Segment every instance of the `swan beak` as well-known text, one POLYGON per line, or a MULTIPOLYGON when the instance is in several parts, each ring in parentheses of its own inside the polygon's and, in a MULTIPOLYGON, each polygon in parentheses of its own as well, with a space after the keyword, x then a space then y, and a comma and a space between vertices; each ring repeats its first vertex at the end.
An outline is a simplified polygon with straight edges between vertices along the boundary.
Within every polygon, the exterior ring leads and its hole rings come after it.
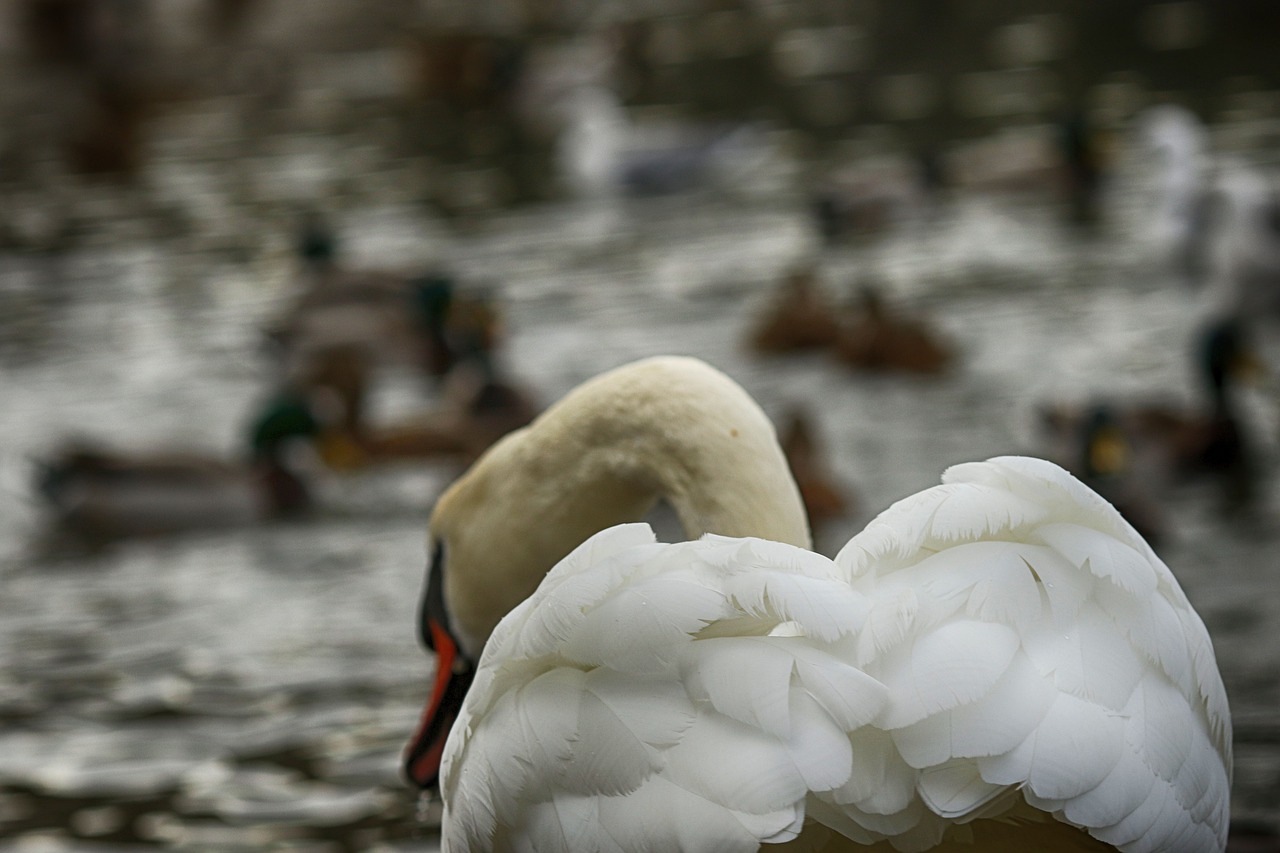
POLYGON ((437 667, 432 694, 417 731, 406 750, 404 760, 405 774, 411 783, 424 790, 437 787, 444 748, 449 733, 461 709, 464 698, 475 676, 475 666, 459 651, 456 641, 438 621, 429 619, 426 626, 430 632, 431 644, 437 655, 437 667))

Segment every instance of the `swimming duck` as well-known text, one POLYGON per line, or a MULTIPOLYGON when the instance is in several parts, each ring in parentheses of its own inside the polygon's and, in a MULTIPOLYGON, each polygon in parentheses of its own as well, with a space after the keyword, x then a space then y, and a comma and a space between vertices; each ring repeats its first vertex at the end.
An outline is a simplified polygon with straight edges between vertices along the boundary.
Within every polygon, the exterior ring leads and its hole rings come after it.
POLYGON ((439 379, 460 361, 481 354, 487 355, 499 346, 503 333, 499 309, 488 293, 459 294, 452 277, 445 272, 429 272, 415 277, 388 271, 334 269, 315 279, 285 315, 268 329, 267 337, 289 363, 306 362, 315 352, 341 347, 363 347, 372 363, 411 365, 439 379))
POLYGON ((815 227, 826 244, 834 244, 862 235, 879 232, 920 219, 923 215, 934 212, 945 181, 945 166, 933 151, 924 151, 914 157, 880 155, 863 158, 835 169, 821 180, 811 194, 809 205, 815 227))
POLYGON ((1095 402, 1082 414, 1069 407, 1060 405, 1044 407, 1040 412, 1042 430, 1058 445, 1046 454, 1111 503, 1150 545, 1159 545, 1166 535, 1163 512, 1154 496, 1163 478, 1153 476, 1153 468, 1159 468, 1148 449, 1136 448, 1124 422, 1113 406, 1103 402, 1095 402))
POLYGON ((858 302, 848 318, 835 344, 834 354, 839 361, 857 369, 878 372, 898 372, 924 374, 936 374, 944 372, 954 360, 954 351, 938 334, 916 319, 897 316, 889 309, 878 289, 868 286, 861 289, 858 302))
POLYGON ((1206 477, 1216 479, 1221 486, 1225 509, 1236 510, 1246 507, 1255 497, 1259 472, 1258 462, 1237 398, 1240 384, 1262 369, 1243 324, 1232 316, 1211 321, 1198 333, 1193 362, 1203 384, 1205 399, 1191 406, 1151 401, 1123 404, 1094 403, 1082 412, 1066 406, 1048 407, 1042 414, 1042 424, 1048 436, 1060 442, 1064 437, 1084 452, 1064 459, 1069 468, 1088 479, 1091 469, 1114 479, 1122 469, 1132 472, 1125 480, 1161 484, 1206 477), (1091 461, 1100 455, 1115 459, 1118 453, 1125 458, 1120 464, 1096 466, 1091 461))
POLYGON ((437 656, 436 682, 421 726, 406 755, 407 774, 422 787, 439 784, 444 803, 443 851, 752 850, 793 841, 805 850, 1022 850, 1222 851, 1228 828, 1231 722, 1208 634, 1168 568, 1110 505, 1052 463, 1013 456, 952 467, 938 485, 889 507, 831 560, 812 552, 802 501, 768 419, 740 386, 701 361, 660 357, 628 365, 584 383, 526 428, 499 442, 445 493, 432 514, 421 632, 437 656), (693 541, 661 545, 638 519, 659 496, 674 507, 693 541))
POLYGON ((853 507, 847 492, 836 483, 825 460, 817 429, 809 412, 798 406, 793 406, 782 419, 778 438, 792 475, 799 489, 809 525, 815 533, 828 522, 849 515, 853 507))
POLYGON ((295 371, 318 354, 341 349, 363 348, 365 358, 375 364, 396 364, 416 366, 435 378, 443 377, 458 361, 489 356, 499 347, 504 332, 500 311, 492 295, 477 287, 461 293, 454 275, 441 267, 412 274, 388 270, 346 268, 339 263, 336 237, 320 217, 305 218, 297 249, 302 266, 298 277, 299 293, 293 303, 266 331, 267 338, 295 371))
POLYGON ((326 430, 320 439, 321 457, 331 467, 338 470, 349 470, 402 461, 432 459, 470 463, 503 435, 529 423, 539 410, 531 394, 487 365, 472 364, 456 367, 444 384, 443 403, 438 409, 388 424, 371 424, 361 418, 353 421, 348 417, 343 419, 344 428, 326 430))
POLYGON ((772 353, 819 349, 832 345, 839 336, 840 329, 837 310, 822 293, 813 269, 805 267, 793 270, 786 277, 750 332, 748 345, 757 352, 772 353))
POLYGON ((151 536, 189 530, 239 526, 301 514, 311 505, 306 480, 286 461, 290 446, 300 439, 309 440, 318 433, 318 426, 304 402, 291 392, 283 392, 266 403, 252 427, 250 459, 239 462, 191 452, 122 453, 94 443, 74 442, 38 465, 36 488, 53 511, 55 528, 93 546, 122 538, 151 536))
POLYGON ((478 356, 454 366, 441 384, 440 405, 432 411, 404 417, 393 423, 377 423, 367 416, 367 399, 374 369, 366 351, 359 346, 343 345, 314 353, 299 378, 300 385, 317 396, 329 395, 334 403, 316 442, 322 460, 334 470, 347 471, 396 461, 434 459, 470 462, 501 436, 528 423, 539 410, 532 394, 501 374, 492 360, 478 356))

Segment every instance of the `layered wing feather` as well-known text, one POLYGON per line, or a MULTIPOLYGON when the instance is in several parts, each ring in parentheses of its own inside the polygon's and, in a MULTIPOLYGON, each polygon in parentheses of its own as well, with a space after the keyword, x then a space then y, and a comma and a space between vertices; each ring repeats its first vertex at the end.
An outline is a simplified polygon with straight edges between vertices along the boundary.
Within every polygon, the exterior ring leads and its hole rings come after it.
MULTIPOLYGON (((870 614, 846 653, 890 690, 872 740, 865 729, 852 735, 854 751, 866 737, 868 751, 884 751, 884 734, 891 736, 897 756, 915 772, 914 792, 927 808, 912 832, 953 819, 972 819, 976 810, 1015 790, 1031 805, 1126 852, 1222 850, 1225 844, 1231 768, 1229 713, 1208 634, 1167 567, 1111 506, 1056 466, 1039 460, 1007 457, 953 467, 944 477, 944 484, 895 504, 852 540, 835 560, 868 600, 870 614)), ((847 811, 876 838, 894 837, 847 811)), ((898 835, 900 849, 929 849, 898 835)))
POLYGON ((534 595, 501 622, 487 646, 477 677, 445 752, 445 850, 629 850, 748 851, 796 837, 804 823, 806 800, 812 791, 831 791, 847 783, 855 765, 849 734, 882 714, 886 691, 879 682, 826 650, 858 631, 866 602, 842 579, 832 560, 773 542, 708 537, 697 542, 655 546, 646 525, 612 528, 592 538, 558 566, 534 595))

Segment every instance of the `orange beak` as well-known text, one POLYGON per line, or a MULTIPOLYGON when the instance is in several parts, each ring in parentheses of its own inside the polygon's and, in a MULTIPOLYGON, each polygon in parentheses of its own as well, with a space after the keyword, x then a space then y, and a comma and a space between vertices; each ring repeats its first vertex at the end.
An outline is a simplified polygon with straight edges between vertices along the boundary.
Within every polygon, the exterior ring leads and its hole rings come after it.
POLYGON ((430 644, 436 652, 437 666, 432 694, 416 733, 407 746, 404 758, 405 774, 412 783, 423 789, 437 787, 444 748, 450 731, 460 712, 464 698, 474 678, 475 672, 473 665, 459 653, 456 643, 444 627, 430 618, 427 623, 430 633, 430 644))

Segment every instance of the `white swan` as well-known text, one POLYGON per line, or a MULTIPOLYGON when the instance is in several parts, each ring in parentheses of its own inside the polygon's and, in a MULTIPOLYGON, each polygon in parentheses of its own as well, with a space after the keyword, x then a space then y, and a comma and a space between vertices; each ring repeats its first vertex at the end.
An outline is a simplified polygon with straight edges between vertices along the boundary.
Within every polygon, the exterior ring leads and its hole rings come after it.
POLYGON ((434 559, 423 609, 424 627, 440 657, 436 690, 408 759, 409 776, 431 785, 443 753, 444 851, 748 851, 773 843, 787 850, 1012 851, 1053 850, 1222 851, 1227 833, 1231 723, 1207 632, 1168 569, 1111 506, 1050 462, 1012 457, 956 466, 935 486, 887 509, 832 560, 810 551, 802 508, 767 419, 741 387, 700 361, 665 357, 631 364, 584 384, 526 429, 498 444, 442 498, 431 520, 434 559), (610 525, 639 515, 660 495, 672 503, 690 534, 717 533, 683 544, 658 544, 645 524, 610 525))

